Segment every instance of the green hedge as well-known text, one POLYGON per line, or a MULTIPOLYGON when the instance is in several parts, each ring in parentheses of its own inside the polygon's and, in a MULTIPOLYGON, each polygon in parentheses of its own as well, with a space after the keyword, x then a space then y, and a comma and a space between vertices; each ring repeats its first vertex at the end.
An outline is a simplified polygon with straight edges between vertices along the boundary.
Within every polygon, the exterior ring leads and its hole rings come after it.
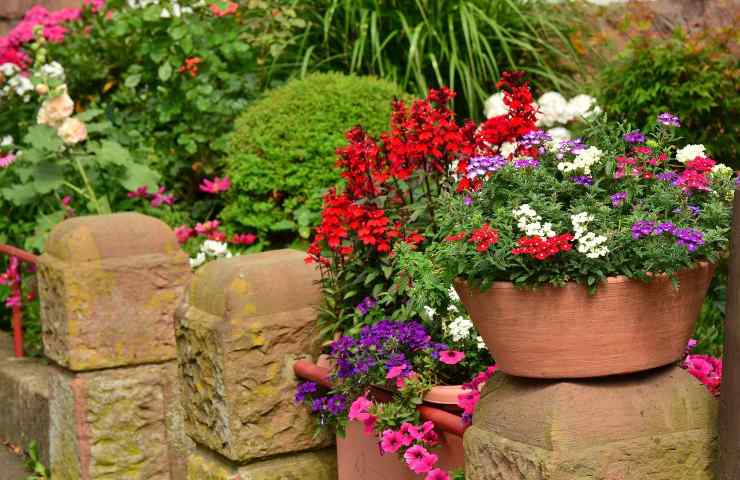
POLYGON ((333 73, 308 75, 305 79, 295 80, 266 93, 264 97, 249 106, 237 120, 225 171, 232 182, 221 217, 226 228, 236 231, 253 231, 273 244, 286 244, 296 239, 296 234, 305 239, 310 235, 311 227, 317 223, 321 207, 321 198, 326 188, 339 182, 338 172, 335 168, 335 149, 345 144, 344 132, 359 124, 375 135, 388 128, 392 98, 406 96, 400 87, 390 82, 370 77, 349 76, 333 73))

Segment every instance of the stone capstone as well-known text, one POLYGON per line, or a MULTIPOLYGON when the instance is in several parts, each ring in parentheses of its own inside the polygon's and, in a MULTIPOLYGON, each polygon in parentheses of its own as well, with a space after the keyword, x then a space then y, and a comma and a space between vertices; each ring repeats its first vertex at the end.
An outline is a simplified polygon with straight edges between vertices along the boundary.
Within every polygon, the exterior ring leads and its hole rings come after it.
POLYGON ((627 376, 571 381, 551 381, 524 379, 497 373, 484 389, 472 425, 465 433, 466 478, 470 480, 712 480, 717 446, 717 402, 698 381, 677 366, 627 376))
POLYGON ((182 413, 176 379, 176 363, 160 364, 81 373, 74 373, 52 366, 50 373, 50 437, 51 443, 50 468, 54 480, 126 479, 168 480, 185 478, 187 456, 193 446, 182 429, 182 413))
POLYGON ((45 355, 58 364, 73 371, 80 371, 174 360, 176 353, 173 314, 190 277, 188 257, 180 250, 174 233, 163 222, 134 212, 109 215, 73 218, 60 223, 51 233, 39 266, 39 282, 45 355))
POLYGON ((182 379, 187 431, 194 441, 236 462, 247 462, 260 458, 331 445, 332 439, 327 435, 315 436, 315 421, 306 407, 294 403, 296 380, 291 367, 297 359, 314 357, 318 352, 316 317, 320 296, 317 271, 304 263, 304 252, 282 250, 215 261, 199 269, 177 314, 177 342, 182 379))
POLYGON ((242 466, 238 466, 223 458, 202 449, 198 449, 188 457, 188 473, 187 480, 337 480, 337 469, 336 452, 333 447, 320 450, 287 454, 277 457, 259 461, 242 466))

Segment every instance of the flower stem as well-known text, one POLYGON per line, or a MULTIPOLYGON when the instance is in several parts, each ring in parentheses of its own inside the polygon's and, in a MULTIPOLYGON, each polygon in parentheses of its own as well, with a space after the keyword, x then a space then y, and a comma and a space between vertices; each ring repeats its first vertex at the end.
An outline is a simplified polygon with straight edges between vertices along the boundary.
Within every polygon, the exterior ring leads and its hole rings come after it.
POLYGON ((80 158, 75 158, 75 163, 85 185, 85 187, 88 193, 87 197, 92 201, 98 214, 111 213, 108 211, 103 211, 97 197, 86 173, 79 159, 80 158))

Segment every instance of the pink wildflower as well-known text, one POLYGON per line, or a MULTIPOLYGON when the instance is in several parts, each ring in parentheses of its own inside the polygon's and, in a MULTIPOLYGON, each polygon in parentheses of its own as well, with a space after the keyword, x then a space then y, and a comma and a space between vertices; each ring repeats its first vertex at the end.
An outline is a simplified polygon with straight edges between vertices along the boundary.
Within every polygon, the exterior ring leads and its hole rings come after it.
POLYGON ((6 155, 1 157, 0 158, 0 169, 4 169, 7 168, 15 162, 17 157, 14 154, 10 153, 6 155))
POLYGON ((90 7, 92 12, 96 13, 102 9, 105 5, 105 0, 83 0, 83 4, 84 6, 88 6, 90 7))
POLYGON ((213 180, 205 179, 204 178, 202 182, 199 187, 200 191, 213 194, 218 194, 226 191, 231 187, 231 183, 228 177, 220 178, 216 176, 213 180))
POLYGON ((457 351, 448 350, 444 350, 439 352, 439 358, 441 362, 450 365, 454 365, 458 363, 464 359, 465 355, 463 352, 457 351))
POLYGON ((136 189, 136 190, 128 192, 128 198, 148 198, 149 194, 147 186, 141 186, 136 189))
POLYGON ((425 480, 450 480, 448 473, 441 469, 437 468, 432 470, 427 474, 425 480))
POLYGON ((161 186, 152 196, 152 199, 150 203, 152 207, 157 208, 163 205, 172 205, 174 202, 174 196, 165 194, 165 187, 161 186))
POLYGON ((430 454, 427 449, 420 445, 416 445, 409 448, 404 454, 404 459, 411 470, 415 473, 419 474, 429 472, 436 463, 438 459, 437 455, 430 454))
POLYGON ((186 243, 189 238, 195 236, 195 230, 186 225, 181 225, 174 230, 175 234, 179 243, 182 244, 186 243))
POLYGON ((202 223, 197 223, 195 227, 196 233, 201 236, 207 236, 212 233, 218 230, 220 223, 218 220, 213 220, 202 223))
POLYGON ((403 440, 402 436, 399 432, 389 429, 388 429, 383 432, 382 436, 382 440, 380 444, 381 448, 384 453, 394 453, 398 451, 403 444, 403 440))

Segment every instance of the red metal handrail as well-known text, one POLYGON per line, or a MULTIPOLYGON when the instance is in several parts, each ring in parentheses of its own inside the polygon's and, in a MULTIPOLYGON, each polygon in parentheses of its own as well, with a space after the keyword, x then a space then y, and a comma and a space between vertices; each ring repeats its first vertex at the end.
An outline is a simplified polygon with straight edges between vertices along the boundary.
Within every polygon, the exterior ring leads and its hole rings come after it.
MULTIPOLYGON (((465 430, 461 417, 440 409, 424 405, 420 405, 417 409, 423 419, 431 421, 440 429, 456 436, 462 437, 465 430)), ((320 367, 306 360, 300 360, 294 363, 294 371, 297 376, 306 380, 312 381, 327 388, 331 388, 333 386, 330 380, 330 372, 327 368, 320 367)))
MULTIPOLYGON (((18 281, 11 286, 12 291, 11 294, 20 296, 21 300, 19 304, 12 306, 12 318, 11 320, 13 332, 14 353, 17 358, 24 357, 23 344, 22 311, 22 280, 21 278, 22 272, 19 267, 18 274, 18 281)), ((0 253, 11 258, 15 258, 19 261, 28 263, 36 266, 39 258, 31 253, 12 246, 4 244, 0 244, 0 253)))

